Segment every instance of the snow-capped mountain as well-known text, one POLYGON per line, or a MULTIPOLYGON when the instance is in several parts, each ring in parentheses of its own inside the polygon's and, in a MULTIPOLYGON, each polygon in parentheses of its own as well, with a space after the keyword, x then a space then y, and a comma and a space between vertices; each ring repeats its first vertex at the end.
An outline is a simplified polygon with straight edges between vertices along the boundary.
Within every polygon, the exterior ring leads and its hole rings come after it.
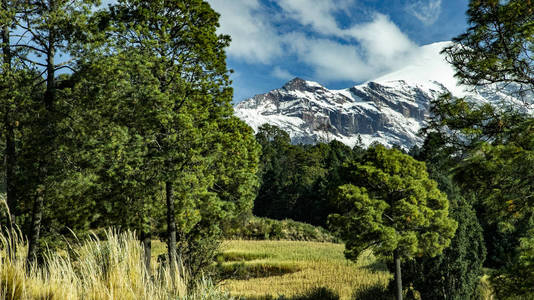
POLYGON ((329 90, 318 83, 297 78, 290 81, 281 88, 247 99, 235 106, 235 114, 247 123, 255 130, 264 123, 275 125, 289 133, 293 143, 307 143, 326 142, 336 139, 350 146, 360 143, 366 146, 376 141, 388 146, 398 145, 406 149, 422 144, 424 137, 418 134, 429 114, 430 99, 435 99, 445 92, 449 92, 458 97, 468 96, 479 102, 489 101, 494 102, 505 97, 482 90, 468 91, 457 84, 452 66, 448 64, 439 52, 451 42, 442 42, 421 47, 414 60, 402 69, 348 89, 338 90, 329 90))

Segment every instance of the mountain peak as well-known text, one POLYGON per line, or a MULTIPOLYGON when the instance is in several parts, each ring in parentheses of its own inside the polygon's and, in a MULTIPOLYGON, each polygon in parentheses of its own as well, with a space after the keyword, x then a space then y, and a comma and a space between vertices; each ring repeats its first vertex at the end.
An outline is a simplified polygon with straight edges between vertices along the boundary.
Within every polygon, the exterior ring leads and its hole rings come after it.
POLYGON ((284 85, 283 87, 284 89, 289 91, 294 90, 299 90, 303 91, 308 90, 314 90, 318 88, 323 88, 323 86, 316 82, 304 80, 304 79, 297 77, 295 77, 284 85))
POLYGON ((503 94, 497 94, 481 89, 472 92, 459 85, 454 75, 455 71, 440 52, 443 48, 449 46, 452 42, 441 42, 420 47, 419 51, 407 62, 406 66, 393 72, 344 90, 330 90, 318 83, 297 77, 289 81, 282 87, 244 101, 236 106, 235 114, 256 130, 264 123, 275 125, 288 132, 294 143, 312 143, 338 140, 352 147, 357 144, 369 145, 376 141, 388 146, 398 145, 405 149, 422 144, 424 137, 418 132, 426 123, 431 102, 447 91, 458 97, 466 95, 482 103, 489 102, 497 102, 503 99, 503 94))

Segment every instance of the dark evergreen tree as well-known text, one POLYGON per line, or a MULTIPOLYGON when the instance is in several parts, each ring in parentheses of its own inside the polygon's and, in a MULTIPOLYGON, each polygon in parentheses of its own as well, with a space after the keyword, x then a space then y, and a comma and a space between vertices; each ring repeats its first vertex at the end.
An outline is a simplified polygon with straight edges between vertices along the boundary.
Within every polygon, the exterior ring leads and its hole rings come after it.
POLYGON ((335 197, 335 193, 338 187, 346 182, 342 174, 342 168, 343 164, 355 158, 354 152, 347 145, 335 140, 327 144, 317 144, 308 150, 318 157, 316 158, 320 163, 322 170, 321 176, 318 176, 298 202, 296 218, 297 220, 325 227, 328 215, 335 212, 335 208, 331 200, 335 197))
POLYGON ((259 129, 256 138, 262 149, 261 160, 262 164, 259 171, 259 175, 261 179, 261 185, 254 203, 254 207, 253 211, 255 215, 269 217, 279 219, 290 217, 293 209, 292 196, 288 191, 291 187, 291 179, 297 171, 294 165, 290 163, 295 163, 293 155, 295 147, 291 145, 290 137, 287 133, 272 125, 264 124, 259 129))
POLYGON ((443 253, 433 258, 425 257, 416 257, 403 263, 404 277, 407 283, 420 293, 422 299, 472 299, 476 297, 477 288, 483 273, 482 268, 486 254, 482 228, 479 223, 476 213, 466 199, 461 195, 459 190, 450 178, 433 170, 432 177, 438 182, 440 190, 446 192, 450 203, 450 216, 458 223, 458 227, 449 247, 445 249, 443 253))
MULTIPOLYGON (((453 169, 455 179, 466 193, 475 193, 477 201, 473 203, 483 227, 488 250, 488 266, 499 269, 493 277, 498 297, 533 294, 532 283, 524 271, 529 269, 525 258, 530 255, 527 247, 533 224, 532 220, 533 212, 531 183, 532 131, 532 117, 515 104, 505 102, 497 106, 477 105, 462 99, 455 99, 448 95, 433 103, 434 118, 431 126, 432 142, 439 144, 444 151, 437 151, 454 157, 447 165, 453 169), (521 272, 523 279, 519 285, 506 286, 521 272)), ((472 86, 481 86, 491 89, 498 89, 522 100, 527 104, 532 103, 534 83, 534 62, 531 55, 534 45, 531 37, 534 32, 534 7, 531 1, 513 0, 509 1, 487 0, 472 0, 469 5, 468 15, 470 26, 465 33, 454 39, 455 43, 443 51, 457 70, 456 74, 462 83, 472 86)))

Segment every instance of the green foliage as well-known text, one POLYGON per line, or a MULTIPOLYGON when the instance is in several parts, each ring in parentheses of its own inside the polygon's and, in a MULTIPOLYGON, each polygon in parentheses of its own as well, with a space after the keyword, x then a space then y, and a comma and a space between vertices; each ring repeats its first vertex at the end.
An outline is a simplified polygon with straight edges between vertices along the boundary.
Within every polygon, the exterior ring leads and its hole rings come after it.
POLYGON ((421 299, 474 299, 483 272, 482 267, 486 253, 482 229, 479 223, 475 212, 469 203, 461 195, 459 190, 454 184, 451 179, 445 176, 437 176, 435 171, 433 175, 439 183, 441 190, 447 193, 450 204, 450 216, 458 222, 458 227, 449 247, 441 254, 433 258, 421 257, 403 262, 404 281, 411 284, 420 295, 421 299))
MULTIPOLYGON (((487 266, 498 269, 495 276, 499 278, 500 285, 505 285, 507 276, 497 274, 518 273, 522 268, 519 262, 520 242, 522 238, 526 238, 533 225, 531 220, 534 212, 530 198, 532 194, 531 177, 534 136, 532 130, 532 118, 514 109, 494 107, 488 105, 478 106, 461 99, 445 97, 434 103, 432 109, 435 115, 431 123, 432 135, 423 149, 423 155, 431 161, 440 163, 443 169, 450 168, 455 180, 465 194, 477 195, 472 204, 476 211, 484 230, 484 237, 488 251, 487 266), (432 155, 439 152, 441 156, 432 155), (518 272, 510 271, 517 268, 518 272)), ((510 294, 512 290, 508 290, 501 295, 510 294)))
POLYGON ((12 107, 2 106, 2 113, 9 114, 8 124, 16 124, 17 161, 15 165, 20 199, 16 208, 18 219, 23 221, 24 230, 38 239, 40 230, 52 247, 62 234, 73 232, 84 234, 87 230, 109 226, 136 230, 141 236, 148 235, 164 236, 170 224, 176 224, 179 249, 184 263, 191 268, 191 277, 196 276, 205 265, 210 263, 221 238, 222 225, 240 223, 251 215, 252 203, 258 186, 257 173, 260 150, 251 130, 245 123, 232 116, 232 90, 226 65, 225 47, 229 45, 229 37, 217 34, 219 16, 204 0, 177 1, 119 1, 105 9, 95 9, 96 1, 49 1, 39 4, 32 2, 17 2, 22 7, 2 5, 0 18, 26 28, 27 39, 22 39, 21 51, 15 51, 11 70, 2 65, 0 85, 16 88, 10 92, 4 88, 1 92, 18 113, 11 114, 12 107), (175 210, 170 213, 176 221, 167 221, 165 217, 167 191, 163 185, 170 185, 175 210), (56 61, 67 53, 72 59, 68 61, 56 61), (56 72, 66 68, 72 72, 58 76, 56 72), (36 59, 25 66, 19 62, 36 59))
POLYGON ((219 156, 215 162, 217 171, 215 174, 214 183, 211 189, 216 192, 219 198, 223 203, 223 209, 225 213, 220 215, 220 221, 223 227, 238 227, 250 217, 259 185, 258 177, 256 173, 258 172, 261 149, 260 145, 255 140, 252 129, 242 121, 235 117, 221 120, 221 124, 219 128, 220 135, 219 156))
POLYGON ((518 238, 528 230, 528 220, 533 212, 528 200, 531 192, 528 184, 532 152, 532 119, 523 113, 513 110, 486 105, 478 106, 463 99, 456 99, 446 95, 432 104, 433 117, 428 128, 430 134, 426 141, 420 157, 433 163, 436 167, 453 173, 455 180, 465 193, 477 195, 473 205, 483 227, 488 250, 488 262, 490 267, 498 268, 512 262, 516 253, 515 249, 518 245, 518 238))
POLYGON ((292 219, 278 220, 270 219, 266 218, 252 217, 239 227, 228 227, 225 232, 225 237, 231 239, 269 240, 282 240, 305 241, 328 242, 335 242, 338 240, 331 233, 321 227, 317 227, 312 225, 291 220, 292 219))
MULTIPOLYGON (((527 295, 533 292, 531 282, 532 272, 529 268, 529 250, 525 251, 525 243, 532 235, 534 209, 531 200, 532 194, 532 159, 534 147, 533 118, 515 104, 504 101, 498 105, 480 105, 461 99, 456 99, 448 95, 431 104, 433 116, 428 130, 431 134, 425 157, 442 162, 444 169, 452 171, 455 180, 466 194, 477 195, 473 204, 483 228, 488 254, 488 266, 497 269, 491 279, 499 298, 511 295, 527 295)), ((534 62, 530 54, 533 49, 534 18, 532 2, 516 0, 506 1, 489 0, 485 1, 472 0, 467 13, 471 26, 466 32, 455 39, 456 43, 445 49, 445 53, 457 71, 456 75, 462 83, 473 86, 484 86, 488 88, 496 88, 527 103, 531 103, 534 84, 534 62)))
POLYGON ((330 289, 326 287, 318 287, 310 289, 309 291, 290 297, 282 295, 277 297, 270 296, 258 297, 251 297, 243 298, 241 299, 262 300, 339 300, 340 298, 337 292, 330 289))
POLYGON ((436 182, 428 178, 425 164, 417 161, 395 149, 388 150, 382 146, 368 148, 361 161, 347 164, 349 184, 340 186, 336 204, 343 214, 332 214, 329 218, 329 224, 346 243, 346 257, 355 260, 364 249, 371 248, 376 254, 387 256, 397 250, 402 258, 427 255, 435 256, 443 251, 450 243, 458 224, 448 216, 449 203, 446 196, 438 190, 436 182))
POLYGON ((217 246, 222 222, 233 222, 250 214, 257 183, 256 173, 259 151, 250 128, 231 114, 231 91, 225 61, 224 48, 228 43, 228 37, 216 35, 218 15, 203 1, 152 1, 148 7, 146 1, 120 1, 99 15, 99 24, 107 29, 112 39, 105 40, 102 47, 113 50, 113 55, 93 55, 84 62, 82 71, 78 72, 79 83, 74 86, 72 95, 79 109, 75 118, 71 118, 67 127, 80 129, 71 138, 71 153, 78 150, 76 165, 86 166, 83 171, 93 173, 95 189, 82 195, 91 199, 92 208, 98 212, 92 226, 118 225, 144 232, 155 231, 161 235, 169 229, 169 223, 165 222, 165 197, 173 198, 179 251, 193 276, 200 274, 200 270, 209 264, 217 246), (170 185, 172 189, 163 191, 163 184, 170 185))
POLYGON ((520 243, 517 252, 518 259, 512 264, 496 272, 491 279, 496 295, 503 299, 526 299, 531 298, 533 294, 532 287, 534 284, 534 231, 532 230, 526 233, 525 237, 519 238, 520 243))
POLYGON ((366 286, 356 290, 353 295, 353 299, 356 300, 389 300, 393 299, 393 298, 390 292, 386 287, 379 285, 374 285, 370 286, 366 286))
POLYGON ((329 200, 333 190, 342 182, 342 176, 339 172, 342 164, 353 157, 355 152, 341 142, 335 141, 326 144, 320 143, 316 145, 291 145, 289 135, 275 126, 265 124, 259 128, 256 138, 258 142, 262 147, 261 164, 259 175, 261 179, 261 185, 256 199, 254 203, 254 215, 278 219, 290 218, 296 220, 322 226, 326 225, 326 219, 329 213, 334 209, 329 200))
POLYGON ((319 288, 314 288, 312 289, 308 292, 301 295, 294 296, 289 299, 296 300, 336 300, 340 299, 339 295, 336 292, 325 287, 317 287, 319 288))
POLYGON ((492 83, 512 83, 531 91, 534 77, 534 61, 530 54, 534 48, 532 36, 534 36, 534 22, 533 3, 529 0, 512 0, 508 1, 490 0, 472 0, 469 4, 469 9, 467 13, 470 26, 465 33, 454 39, 454 44, 444 50, 457 71, 456 75, 462 83, 474 86, 492 83))

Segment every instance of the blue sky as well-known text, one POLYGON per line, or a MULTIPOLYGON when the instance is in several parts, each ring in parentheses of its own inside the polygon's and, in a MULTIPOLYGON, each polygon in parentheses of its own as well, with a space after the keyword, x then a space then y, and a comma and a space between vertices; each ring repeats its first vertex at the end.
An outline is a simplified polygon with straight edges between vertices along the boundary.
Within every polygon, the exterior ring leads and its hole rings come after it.
POLYGON ((207 0, 221 15, 219 32, 231 35, 233 41, 227 51, 229 67, 236 72, 232 75, 235 102, 280 87, 291 78, 298 77, 318 82, 332 89, 344 88, 372 79, 400 68, 413 59, 419 47, 430 43, 450 40, 465 30, 467 26, 465 15, 469 0, 264 0, 207 0))

